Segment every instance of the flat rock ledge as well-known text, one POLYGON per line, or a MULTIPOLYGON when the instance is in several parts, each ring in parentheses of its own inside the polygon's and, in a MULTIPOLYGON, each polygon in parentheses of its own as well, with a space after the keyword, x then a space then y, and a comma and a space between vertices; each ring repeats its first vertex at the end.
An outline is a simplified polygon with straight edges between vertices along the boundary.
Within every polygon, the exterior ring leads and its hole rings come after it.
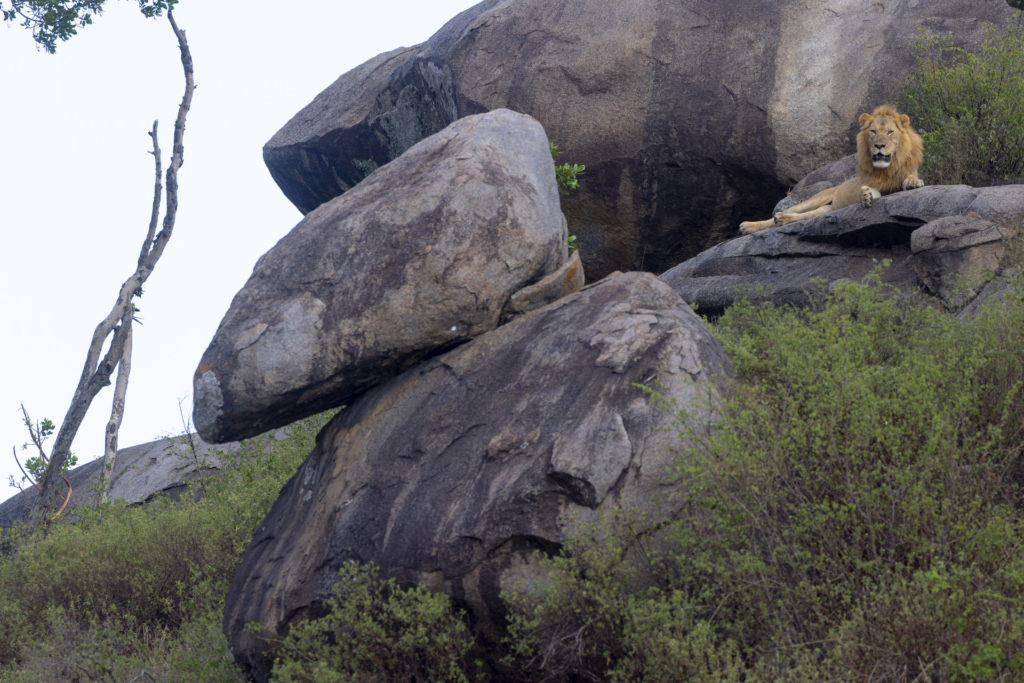
MULTIPOLYGON (((859 281, 886 260, 892 264, 881 272, 882 280, 904 292, 922 292, 934 297, 949 310, 960 310, 980 292, 985 282, 1002 273, 1006 237, 1024 221, 1024 184, 979 188, 960 186, 931 186, 885 196, 867 210, 858 204, 818 217, 740 237, 718 245, 663 273, 660 277, 703 314, 717 315, 741 296, 751 296, 782 304, 805 306, 812 300, 813 277, 831 286, 840 281, 859 281)), ((841 180, 841 162, 832 169, 841 180)))

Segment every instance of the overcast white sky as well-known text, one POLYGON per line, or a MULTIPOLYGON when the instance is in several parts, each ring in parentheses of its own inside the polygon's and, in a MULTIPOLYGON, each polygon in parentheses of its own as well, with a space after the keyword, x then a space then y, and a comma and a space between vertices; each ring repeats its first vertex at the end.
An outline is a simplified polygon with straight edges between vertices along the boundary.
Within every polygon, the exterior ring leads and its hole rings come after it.
MULTIPOLYGON (((4 65, 0 109, 0 316, 4 328, 0 337, 0 501, 17 492, 6 484, 16 469, 10 448, 27 440, 18 405, 23 402, 33 416, 61 422, 81 372, 92 331, 111 309, 120 284, 132 273, 148 223, 153 187, 153 167, 148 132, 154 119, 160 119, 160 141, 167 164, 174 119, 184 86, 176 40, 165 18, 145 20, 135 2, 109 0, 106 12, 51 55, 36 50, 29 29, 0 25, 0 64, 4 65)), ((135 328, 131 378, 119 440, 122 448, 182 430, 177 401, 190 413, 193 371, 235 293, 244 284, 255 262, 302 218, 274 184, 261 158, 262 145, 292 116, 343 73, 381 52, 422 42, 456 14, 476 4, 476 0, 378 0, 374 3, 294 0, 286 6, 266 0, 181 0, 174 17, 189 38, 197 85, 185 137, 185 163, 179 173, 179 209, 174 235, 139 301, 143 325, 135 328)), ((110 415, 111 387, 97 396, 72 448, 82 464, 103 453, 103 429, 110 415)))

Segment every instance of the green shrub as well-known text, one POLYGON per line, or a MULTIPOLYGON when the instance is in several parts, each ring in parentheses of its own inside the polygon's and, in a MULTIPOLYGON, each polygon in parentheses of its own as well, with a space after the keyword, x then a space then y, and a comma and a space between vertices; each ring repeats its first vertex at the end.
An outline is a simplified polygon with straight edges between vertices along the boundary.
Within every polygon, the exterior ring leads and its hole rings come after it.
POLYGON ((993 26, 986 26, 986 39, 975 55, 953 45, 953 36, 929 36, 922 31, 917 43, 923 53, 917 68, 907 80, 901 105, 925 139, 925 159, 921 172, 926 182, 937 184, 966 184, 984 186, 1024 177, 1024 24, 1019 13, 1009 19, 1006 28, 998 33, 993 26))
POLYGON ((507 662, 528 680, 641 681, 671 683, 705 682, 728 683, 741 680, 742 663, 736 642, 726 640, 702 618, 701 587, 676 580, 665 581, 672 569, 667 567, 657 539, 636 530, 649 526, 635 513, 615 509, 598 523, 573 523, 560 556, 540 560, 549 578, 535 587, 519 586, 502 594, 511 607, 506 643, 510 652, 507 662))
POLYGON ((866 285, 843 285, 821 293, 817 311, 742 302, 729 308, 714 327, 738 375, 714 407, 720 420, 711 432, 679 413, 679 483, 688 490, 689 504, 677 518, 648 535, 636 534, 628 513, 574 531, 559 557, 542 560, 550 582, 509 599, 513 607, 510 630, 513 662, 551 680, 661 681, 674 669, 678 680, 811 681, 916 680, 969 681, 1021 680, 1024 675, 1024 520, 1021 492, 1024 451, 1024 296, 1018 290, 971 321, 961 321, 884 290, 877 274, 866 285))
POLYGON ((431 593, 424 585, 402 591, 394 579, 380 580, 376 567, 350 562, 342 567, 327 614, 321 618, 294 625, 282 644, 274 667, 273 680, 279 683, 360 683, 374 681, 404 682, 469 683, 470 667, 466 657, 472 643, 468 628, 452 609, 448 595, 431 593))
POLYGON ((295 423, 281 440, 263 437, 245 441, 237 451, 221 456, 226 462, 223 474, 194 483, 206 493, 199 502, 186 495, 178 502, 160 497, 142 507, 109 502, 96 510, 81 508, 69 516, 77 522, 53 524, 45 534, 18 539, 12 554, 0 557, 0 666, 16 663, 21 677, 9 680, 28 681, 41 666, 47 672, 41 680, 63 680, 52 676, 63 666, 69 679, 102 680, 145 668, 155 680, 180 680, 181 670, 198 669, 207 673, 189 680, 229 680, 238 673, 227 657, 226 643, 219 627, 224 595, 256 527, 268 511, 282 487, 314 445, 315 434, 329 419, 325 414, 295 423))

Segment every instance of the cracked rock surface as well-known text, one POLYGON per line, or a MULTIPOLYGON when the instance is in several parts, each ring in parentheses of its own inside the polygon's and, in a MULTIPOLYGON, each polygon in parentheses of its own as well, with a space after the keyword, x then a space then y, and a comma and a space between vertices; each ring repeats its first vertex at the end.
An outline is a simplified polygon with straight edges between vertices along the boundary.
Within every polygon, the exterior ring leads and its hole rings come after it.
POLYGON ((714 386, 730 371, 723 350, 703 323, 669 287, 648 273, 618 274, 514 320, 377 387, 350 404, 318 435, 317 446, 287 485, 255 535, 226 599, 225 627, 233 657, 259 680, 266 678, 265 639, 277 638, 296 617, 319 614, 344 561, 377 563, 384 575, 449 593, 490 638, 499 638, 505 612, 500 592, 537 576, 534 550, 555 551, 563 540, 563 527, 571 517, 593 520, 617 504, 648 510, 650 525, 678 511, 684 487, 670 472, 678 444, 670 412, 660 412, 634 383, 655 387, 699 419, 709 419, 703 408, 690 406, 691 399, 714 386), (264 625, 259 638, 244 629, 252 621, 264 625))
POLYGON ((461 120, 418 144, 362 181, 355 189, 316 208, 256 264, 252 276, 234 299, 194 375, 194 423, 205 440, 216 443, 250 437, 338 405, 428 357, 495 328, 512 296, 558 270, 567 260, 567 234, 547 140, 541 126, 532 118, 503 109, 461 120))
POLYGON ((781 304, 805 306, 813 299, 811 278, 822 279, 828 287, 840 281, 859 281, 887 259, 892 264, 881 272, 882 281, 906 293, 922 290, 937 297, 944 307, 959 309, 977 295, 987 279, 1000 274, 1007 229, 1019 225, 1024 217, 1024 184, 981 188, 959 185, 927 187, 886 195, 867 209, 858 204, 818 217, 768 229, 722 243, 663 273, 660 277, 703 314, 717 314, 739 298, 744 287, 755 296, 781 304))

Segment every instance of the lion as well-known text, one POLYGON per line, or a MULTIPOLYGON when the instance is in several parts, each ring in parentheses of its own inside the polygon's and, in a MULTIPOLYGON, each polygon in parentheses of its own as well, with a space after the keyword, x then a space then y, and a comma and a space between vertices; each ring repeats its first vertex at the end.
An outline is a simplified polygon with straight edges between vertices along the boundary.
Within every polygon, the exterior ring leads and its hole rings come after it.
POLYGON ((857 176, 847 180, 838 186, 824 190, 765 221, 742 222, 740 226, 741 234, 748 235, 763 229, 819 216, 859 202, 869 208, 874 200, 892 192, 923 187, 925 183, 916 175, 923 158, 923 139, 911 128, 909 116, 899 114, 893 105, 878 106, 872 114, 863 113, 859 118, 860 131, 857 137, 857 176))

